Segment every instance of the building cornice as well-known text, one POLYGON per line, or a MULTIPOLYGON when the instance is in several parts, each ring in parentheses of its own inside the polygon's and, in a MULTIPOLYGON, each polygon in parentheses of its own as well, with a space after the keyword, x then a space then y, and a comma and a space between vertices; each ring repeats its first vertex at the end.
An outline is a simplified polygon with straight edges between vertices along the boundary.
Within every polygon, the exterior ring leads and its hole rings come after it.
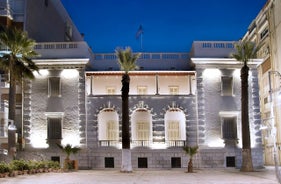
POLYGON ((33 60, 36 64, 37 65, 66 65, 85 65, 89 62, 89 58, 76 58, 78 59, 73 58, 69 59, 65 58, 63 59, 33 59, 33 60))
MULTIPOLYGON (((237 66, 235 67, 244 65, 242 64, 244 63, 233 58, 191 58, 192 62, 198 66, 210 66, 223 67, 228 66, 230 67, 237 66)), ((255 67, 264 61, 262 60, 264 59, 252 59, 248 61, 247 65, 251 67, 255 67)))
MULTIPOLYGON (((131 71, 130 70, 129 75, 195 75, 195 71, 131 71)), ((124 73, 124 71, 87 71, 86 74, 86 76, 97 75, 123 75, 124 73)))

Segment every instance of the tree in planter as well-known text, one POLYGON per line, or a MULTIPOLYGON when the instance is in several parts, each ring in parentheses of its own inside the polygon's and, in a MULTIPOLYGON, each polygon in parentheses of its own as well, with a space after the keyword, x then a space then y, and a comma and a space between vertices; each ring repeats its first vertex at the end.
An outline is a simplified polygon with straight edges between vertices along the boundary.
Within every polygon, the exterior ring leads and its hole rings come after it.
POLYGON ((193 162, 192 160, 194 155, 197 154, 198 150, 198 146, 190 147, 191 146, 186 146, 184 147, 183 148, 183 149, 186 153, 187 154, 189 155, 188 170, 187 171, 188 173, 192 173, 193 171, 193 162))
POLYGON ((140 54, 133 54, 133 53, 130 47, 128 47, 124 50, 120 49, 116 49, 116 54, 118 62, 120 66, 120 69, 124 71, 124 73, 122 76, 122 90, 121 88, 122 94, 122 161, 121 172, 132 172, 131 156, 130 143, 129 121, 129 88, 130 82, 129 71, 131 71, 137 69, 136 61, 140 56, 140 54))
POLYGON ((64 161, 64 167, 63 167, 65 170, 74 169, 74 163, 70 160, 70 156, 71 154, 75 154, 79 152, 82 149, 78 147, 72 147, 72 145, 70 144, 66 144, 65 146, 59 145, 61 144, 57 144, 60 149, 65 153, 66 153, 66 157, 64 161))
POLYGON ((241 113, 242 135, 242 165, 240 171, 248 172, 253 170, 252 158, 251 151, 250 130, 249 125, 249 107, 248 100, 249 102, 248 95, 248 84, 249 68, 247 64, 250 59, 256 58, 257 52, 259 47, 256 46, 255 43, 248 41, 240 41, 236 46, 236 51, 237 52, 232 55, 237 61, 239 61, 243 62, 243 66, 242 66, 240 75, 241 81, 241 113))

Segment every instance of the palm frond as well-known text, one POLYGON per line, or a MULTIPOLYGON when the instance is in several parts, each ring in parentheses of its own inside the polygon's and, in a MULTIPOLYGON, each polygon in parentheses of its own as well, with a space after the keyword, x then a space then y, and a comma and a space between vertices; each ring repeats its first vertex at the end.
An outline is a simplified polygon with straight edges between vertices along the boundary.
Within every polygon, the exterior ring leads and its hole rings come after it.
POLYGON ((243 62, 245 65, 251 59, 253 59, 257 57, 257 52, 259 48, 254 42, 249 42, 251 41, 242 40, 244 41, 241 41, 235 45, 236 51, 236 53, 232 54, 232 57, 239 61, 243 62))
POLYGON ((62 151, 66 153, 67 157, 69 158, 69 157, 71 153, 74 154, 79 153, 77 152, 81 150, 82 149, 78 147, 74 147, 70 144, 65 144, 67 145, 63 146, 59 144, 56 145, 62 150, 62 151))
POLYGON ((38 71, 38 68, 31 58, 33 58, 39 56, 34 50, 35 42, 34 40, 28 38, 28 37, 27 33, 20 30, 14 27, 9 27, 11 28, 4 28, 4 31, 0 33, 0 43, 5 46, 7 47, 7 53, 1 56, 0 59, 0 69, 1 69, 7 72, 13 72, 16 81, 21 81, 23 77, 24 78, 26 77, 32 79, 34 78, 33 71, 38 71))
POLYGON ((183 147, 183 149, 186 153, 187 154, 191 157, 193 157, 196 153, 197 155, 198 149, 200 147, 196 146, 190 147, 191 146, 187 146, 183 147))
POLYGON ((125 71, 125 73, 128 73, 130 71, 135 70, 139 67, 136 64, 137 59, 140 57, 140 53, 134 55, 130 47, 128 47, 124 50, 120 48, 117 48, 115 51, 118 62, 121 70, 125 71))

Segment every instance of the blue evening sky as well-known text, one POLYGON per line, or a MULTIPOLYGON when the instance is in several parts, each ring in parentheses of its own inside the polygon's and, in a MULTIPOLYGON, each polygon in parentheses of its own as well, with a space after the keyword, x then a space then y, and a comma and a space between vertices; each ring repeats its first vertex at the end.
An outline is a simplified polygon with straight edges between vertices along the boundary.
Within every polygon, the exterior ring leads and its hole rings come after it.
POLYGON ((220 41, 224 40, 228 41, 239 40, 246 32, 249 25, 263 7, 267 0, 84 0, 80 1, 68 0, 61 0, 80 32, 85 34, 85 39, 95 53, 108 52, 113 52, 118 47, 123 47, 130 46, 134 52, 141 51, 141 40, 142 40, 142 51, 151 52, 189 52, 193 41, 220 41), (136 39, 136 34, 141 24, 144 32, 142 38, 136 39))

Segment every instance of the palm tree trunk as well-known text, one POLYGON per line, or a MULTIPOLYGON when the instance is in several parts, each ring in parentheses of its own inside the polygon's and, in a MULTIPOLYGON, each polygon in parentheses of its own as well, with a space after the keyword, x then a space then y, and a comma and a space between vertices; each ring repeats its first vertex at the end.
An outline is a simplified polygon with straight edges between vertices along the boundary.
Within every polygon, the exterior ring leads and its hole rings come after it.
POLYGON ((130 143, 129 126, 129 88, 130 78, 128 74, 124 74, 122 78, 122 148, 125 149, 130 149, 130 143))
POLYGON ((192 158, 190 158, 188 164, 188 173, 192 173, 193 171, 193 165, 192 158))
POLYGON ((249 121, 248 92, 248 75, 249 69, 247 65, 245 63, 241 70, 241 96, 241 110, 242 130, 242 165, 240 170, 248 172, 249 171, 253 171, 252 157, 251 152, 250 130, 249 125, 249 121))
POLYGON ((14 76, 13 71, 10 71, 10 79, 9 96, 9 110, 8 119, 13 120, 15 120, 15 118, 16 112, 15 114, 16 106, 16 80, 14 76))
MULTIPOLYGON (((14 75, 11 70, 10 75, 10 79, 9 96, 9 106, 8 119, 13 121, 15 120, 16 98, 16 81, 14 77, 14 75)), ((16 145, 15 144, 16 140, 15 139, 15 130, 9 130, 8 128, 8 149, 9 155, 13 156, 14 157, 15 150, 14 149, 16 145)))
POLYGON ((130 78, 127 72, 122 77, 122 162, 121 171, 124 172, 132 172, 131 156, 130 143, 129 121, 129 88, 130 78))

